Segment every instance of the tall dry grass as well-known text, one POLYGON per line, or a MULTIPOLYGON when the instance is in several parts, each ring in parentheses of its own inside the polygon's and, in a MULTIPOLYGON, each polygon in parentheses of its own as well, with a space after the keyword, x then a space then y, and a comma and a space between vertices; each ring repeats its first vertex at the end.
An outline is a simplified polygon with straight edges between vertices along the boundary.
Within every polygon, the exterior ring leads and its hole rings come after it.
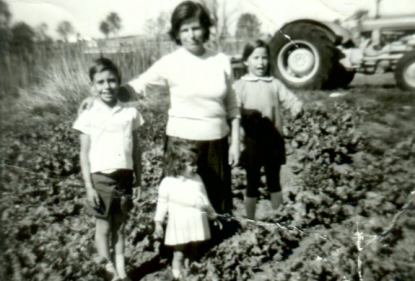
MULTIPOLYGON (((120 67, 124 83, 140 74, 147 69, 161 56, 173 51, 176 47, 173 43, 169 44, 164 43, 156 48, 152 42, 143 42, 127 53, 123 52, 117 52, 101 54, 97 53, 91 54, 84 44, 37 45, 31 50, 22 49, 16 50, 1 58, 2 63, 1 67, 2 71, 0 89, 0 96, 2 101, 0 107, 4 121, 12 121, 13 117, 28 118, 32 116, 44 117, 48 115, 70 115, 76 112, 79 105, 90 93, 89 79, 87 75, 89 67, 94 59, 103 56, 111 59, 120 67)), ((229 42, 220 47, 227 53, 233 55, 239 53, 243 46, 241 42, 229 42)))
POLYGON ((120 68, 124 81, 127 81, 143 72, 157 59, 152 49, 140 47, 132 53, 92 54, 86 52, 84 46, 74 45, 68 45, 59 47, 40 46, 31 53, 11 53, 3 59, 5 63, 2 68, 2 80, 8 82, 0 85, 2 92, 2 100, 1 107, 2 115, 8 118, 12 115, 16 114, 30 113, 36 116, 45 114, 66 115, 76 112, 80 102, 90 94, 90 85, 88 75, 88 70, 94 59, 104 56, 113 60, 120 68))
POLYGON ((16 105, 20 110, 32 112, 35 115, 42 115, 47 112, 59 114, 69 114, 75 112, 81 101, 89 95, 89 80, 84 63, 80 60, 70 62, 62 58, 60 62, 51 65, 48 69, 43 71, 41 78, 42 81, 39 85, 19 90, 19 97, 16 101, 16 105))

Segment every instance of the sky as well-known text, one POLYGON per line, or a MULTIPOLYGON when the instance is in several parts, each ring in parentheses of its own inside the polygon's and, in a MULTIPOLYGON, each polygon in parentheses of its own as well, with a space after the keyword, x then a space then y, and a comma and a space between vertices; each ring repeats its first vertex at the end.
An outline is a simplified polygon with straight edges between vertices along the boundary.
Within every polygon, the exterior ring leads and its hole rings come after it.
MULTIPOLYGON (((71 22, 77 32, 85 39, 96 38, 103 38, 104 36, 99 30, 99 24, 111 12, 116 12, 122 20, 122 28, 118 36, 145 34, 144 24, 147 19, 156 18, 162 11, 170 15, 177 4, 184 0, 5 0, 12 14, 12 23, 22 21, 34 27, 45 22, 49 27, 47 33, 54 38, 59 38, 56 29, 58 23, 64 20, 71 22)), ((240 14, 249 12, 257 15, 262 24, 262 31, 272 34, 285 23, 295 19, 308 18, 324 21, 332 21, 336 19, 344 19, 358 9, 369 9, 369 15, 375 15, 375 0, 218 0, 222 5, 226 5, 229 11, 235 11, 230 29, 231 35, 234 31, 237 19, 240 14)), ((415 16, 415 0, 382 0, 380 4, 380 15, 412 14, 415 16)))

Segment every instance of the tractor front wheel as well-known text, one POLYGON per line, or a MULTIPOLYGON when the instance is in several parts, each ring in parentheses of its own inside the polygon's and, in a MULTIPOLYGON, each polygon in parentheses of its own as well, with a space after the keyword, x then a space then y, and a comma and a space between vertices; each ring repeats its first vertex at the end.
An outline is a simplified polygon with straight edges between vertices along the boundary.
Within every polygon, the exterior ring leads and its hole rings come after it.
POLYGON ((405 91, 414 91, 415 93, 415 51, 411 51, 403 56, 398 62, 395 71, 395 79, 399 88, 405 91))

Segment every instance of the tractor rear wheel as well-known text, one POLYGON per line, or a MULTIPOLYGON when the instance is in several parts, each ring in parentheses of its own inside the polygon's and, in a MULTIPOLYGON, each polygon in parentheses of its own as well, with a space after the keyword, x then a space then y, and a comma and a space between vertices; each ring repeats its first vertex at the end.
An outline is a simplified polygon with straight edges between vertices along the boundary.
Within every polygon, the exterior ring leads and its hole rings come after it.
POLYGON ((415 51, 411 51, 403 56, 398 62, 395 71, 395 79, 398 87, 403 90, 406 91, 414 91, 415 93, 415 51))
POLYGON ((339 61, 333 68, 330 78, 325 85, 325 87, 330 89, 341 88, 345 88, 351 83, 354 78, 355 74, 355 71, 350 71, 345 68, 339 61))
POLYGON ((313 25, 309 23, 295 23, 287 26, 275 34, 270 43, 272 51, 274 74, 290 88, 311 90, 324 88, 330 84, 328 82, 334 69, 338 63, 338 51, 335 46, 333 40, 330 39, 326 31, 323 31, 321 27, 313 25))

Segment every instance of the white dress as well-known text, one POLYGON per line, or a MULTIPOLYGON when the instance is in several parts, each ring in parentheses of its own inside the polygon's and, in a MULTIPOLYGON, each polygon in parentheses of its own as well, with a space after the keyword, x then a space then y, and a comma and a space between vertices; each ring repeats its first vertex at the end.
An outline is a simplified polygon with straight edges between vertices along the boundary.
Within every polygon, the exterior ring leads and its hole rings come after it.
POLYGON ((165 245, 175 245, 207 240, 211 238, 208 220, 208 216, 214 216, 215 212, 208 199, 204 185, 199 175, 196 174, 193 178, 177 177, 165 177, 160 184, 157 207, 155 217, 155 221, 163 221, 168 212, 168 220, 165 238, 165 245))

